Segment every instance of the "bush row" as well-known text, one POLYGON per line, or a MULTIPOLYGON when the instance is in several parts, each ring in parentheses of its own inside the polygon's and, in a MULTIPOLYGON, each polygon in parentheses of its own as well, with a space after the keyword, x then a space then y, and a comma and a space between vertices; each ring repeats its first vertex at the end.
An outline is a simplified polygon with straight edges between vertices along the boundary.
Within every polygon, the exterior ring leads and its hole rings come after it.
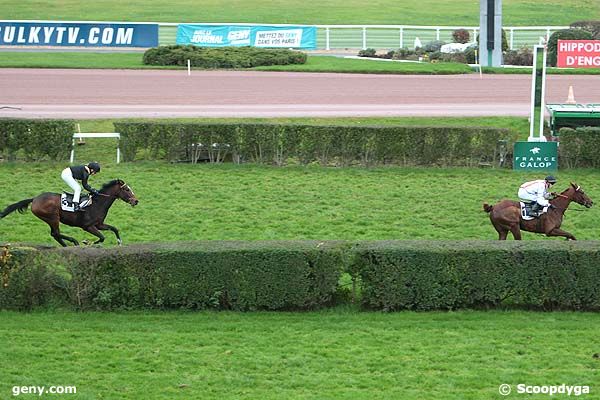
POLYGON ((596 168, 600 167, 600 127, 580 127, 575 129, 569 128, 560 128, 560 144, 559 149, 560 163, 569 168, 580 168, 587 167, 596 168))
POLYGON ((0 247, 0 309, 30 309, 34 307, 66 307, 83 310, 158 309, 307 310, 333 305, 344 291, 338 282, 342 273, 349 273, 361 288, 362 305, 366 309, 390 311, 399 310, 444 310, 468 308, 519 307, 549 310, 600 310, 600 246, 598 242, 574 242, 538 241, 532 242, 454 241, 308 242, 210 242, 146 245, 102 249, 97 248, 38 249, 22 247, 0 247))
POLYGON ((225 152, 229 152, 235 163, 250 162, 283 165, 291 161, 306 164, 315 162, 325 165, 367 165, 386 164, 409 165, 472 165, 484 159, 491 161, 495 159, 497 141, 503 139, 514 140, 507 129, 476 127, 424 127, 326 126, 251 124, 196 124, 174 123, 126 123, 115 123, 116 130, 121 133, 121 142, 124 160, 132 160, 139 158, 164 159, 172 161, 189 157, 190 148, 199 143, 204 144, 207 151, 220 154, 213 154, 211 160, 222 160, 225 152))
POLYGON ((57 160, 66 159, 69 155, 72 140, 72 136, 75 131, 75 125, 73 121, 67 120, 38 120, 16 119, 0 119, 0 154, 9 159, 15 159, 21 152, 27 160, 37 160, 46 159, 57 160))
POLYGON ((208 69, 225 68, 250 68, 260 66, 277 65, 300 64, 306 63, 307 57, 305 53, 286 49, 268 49, 252 47, 230 47, 212 48, 189 45, 170 45, 150 49, 145 52, 143 58, 143 63, 147 65, 186 66, 189 59, 192 67, 208 69))
POLYGON ((600 306, 600 247, 597 242, 559 243, 555 241, 515 242, 470 242, 466 241, 444 242, 396 242, 361 243, 358 247, 353 273, 362 279, 363 305, 367 308, 381 310, 422 310, 496 307, 500 304, 551 310, 555 309, 598 310, 600 306))
POLYGON ((101 310, 155 308, 258 310, 299 310, 323 307, 331 302, 343 269, 340 252, 335 243, 303 242, 262 243, 244 242, 199 242, 158 245, 143 245, 109 249, 91 248, 45 249, 24 248, 8 249, 9 256, 3 263, 0 257, 2 284, 0 291, 0 309, 27 309, 37 306, 67 305, 77 309, 97 309, 101 310))

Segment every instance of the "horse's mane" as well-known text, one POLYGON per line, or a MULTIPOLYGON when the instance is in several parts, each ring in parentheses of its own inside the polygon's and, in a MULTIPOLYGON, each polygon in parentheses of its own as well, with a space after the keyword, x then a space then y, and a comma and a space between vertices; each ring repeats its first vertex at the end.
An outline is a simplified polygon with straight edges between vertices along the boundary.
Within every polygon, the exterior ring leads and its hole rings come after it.
POLYGON ((101 189, 103 191, 107 189, 116 185, 117 184, 122 184, 120 183, 124 182, 119 179, 114 179, 109 182, 104 184, 101 189))

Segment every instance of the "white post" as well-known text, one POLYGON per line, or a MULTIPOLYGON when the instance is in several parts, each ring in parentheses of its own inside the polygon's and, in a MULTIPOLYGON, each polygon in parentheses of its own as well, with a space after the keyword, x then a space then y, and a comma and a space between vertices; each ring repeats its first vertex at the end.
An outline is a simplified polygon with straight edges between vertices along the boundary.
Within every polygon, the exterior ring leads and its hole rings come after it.
POLYGON ((363 43, 362 47, 364 51, 367 47, 366 31, 366 27, 363 27, 362 34, 363 43))
POLYGON ((188 76, 192 75, 191 74, 191 63, 189 58, 187 61, 188 76))
POLYGON ((403 48, 403 29, 401 26, 400 31, 400 44, 399 48, 403 48))
POLYGON ((70 163, 72 164, 74 161, 74 152, 75 144, 75 140, 73 137, 72 142, 72 147, 70 157, 70 163))
POLYGON ((326 50, 330 50, 330 29, 328 26, 326 29, 326 50))
POLYGON ((541 107, 539 126, 539 141, 546 141, 546 140, 543 134, 545 114, 545 97, 546 75, 547 49, 546 46, 543 46, 544 49, 543 54, 542 81, 541 98, 541 102, 540 109, 541 107))

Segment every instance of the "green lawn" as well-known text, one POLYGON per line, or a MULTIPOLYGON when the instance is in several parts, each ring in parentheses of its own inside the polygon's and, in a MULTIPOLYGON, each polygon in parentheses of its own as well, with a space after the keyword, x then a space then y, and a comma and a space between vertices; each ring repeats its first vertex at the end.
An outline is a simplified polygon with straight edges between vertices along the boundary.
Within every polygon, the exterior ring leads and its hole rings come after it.
MULTIPOLYGON (((102 161, 104 171, 92 179, 92 185, 97 187, 113 178, 121 178, 131 185, 141 203, 134 209, 119 200, 111 210, 106 222, 120 228, 125 243, 197 240, 252 240, 333 239, 356 240, 395 239, 483 239, 496 240, 497 236, 482 208, 482 202, 496 202, 503 198, 515 198, 518 187, 523 181, 540 178, 539 174, 518 173, 508 169, 446 168, 408 168, 392 167, 372 168, 278 167, 249 165, 170 164, 159 162, 142 162, 115 164, 113 157, 102 161)), ((0 179, 5 189, 0 192, 0 207, 49 191, 59 191, 67 187, 60 178, 60 172, 67 163, 5 163, 0 164, 0 179)), ((13 213, 0 221, 0 242, 28 242, 55 245, 46 224, 28 212, 23 215, 13 213)), ((596 239, 600 217, 596 208, 581 212, 569 211, 562 227, 581 239, 596 239)), ((566 189, 570 180, 580 183, 593 200, 600 198, 600 188, 595 184, 600 178, 600 170, 560 170, 557 189, 566 189)), ((80 240, 93 238, 90 234, 65 226, 63 232, 80 240)), ((524 239, 544 239, 545 236, 524 233, 524 239)), ((110 246, 117 242, 109 233, 106 244, 110 246)), ((582 209, 577 204, 572 209, 582 209)))
MULTIPOLYGON (((103 399, 393 399, 463 400, 502 399, 497 390, 500 384, 518 385, 591 385, 591 395, 581 397, 587 399, 598 398, 598 373, 600 362, 594 355, 600 352, 600 315, 591 313, 472 312, 393 313, 389 314, 356 312, 348 308, 327 311, 302 313, 264 313, 198 312, 100 313, 42 312, 26 313, 0 312, 0 396, 4 399, 12 398, 12 386, 68 385, 77 387, 77 394, 44 398, 103 399)), ((548 396, 520 396, 539 400, 548 396)))
MULTIPOLYGON (((382 0, 370 2, 355 0, 346 0, 291 2, 283 0, 255 0, 251 1, 233 0, 225 4, 218 0, 204 0, 200 6, 196 0, 180 0, 168 2, 153 0, 132 0, 125 2, 114 0, 104 0, 82 3, 76 0, 40 0, 34 1, 2 0, 2 19, 124 21, 165 22, 215 22, 317 24, 379 24, 479 26, 479 1, 467 0, 448 1, 434 0, 422 0, 417 3, 407 0, 382 0)), ((600 7, 597 0, 548 0, 541 2, 534 0, 504 0, 503 5, 503 24, 507 26, 529 26, 568 25, 576 20, 600 20, 600 7)))

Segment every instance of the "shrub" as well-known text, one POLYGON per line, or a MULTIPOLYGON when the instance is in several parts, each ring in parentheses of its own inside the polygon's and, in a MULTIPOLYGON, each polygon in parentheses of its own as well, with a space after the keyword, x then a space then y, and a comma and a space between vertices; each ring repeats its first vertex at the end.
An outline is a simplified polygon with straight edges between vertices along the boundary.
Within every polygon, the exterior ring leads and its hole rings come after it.
POLYGON ((0 246, 0 309, 27 310, 38 307, 65 307, 82 310, 159 309, 299 310, 314 309, 333 305, 341 274, 347 271, 361 285, 362 307, 383 311, 475 308, 520 307, 550 310, 600 310, 600 248, 597 241, 568 242, 562 241, 428 241, 328 242, 306 241, 271 242, 207 242, 134 245, 117 248, 84 248, 46 249, 0 246))
POLYGON ((468 43, 470 40, 470 33, 468 30, 464 29, 458 29, 453 31, 452 36, 454 42, 457 43, 468 43))
POLYGON ((422 49, 426 52, 428 53, 440 51, 441 47, 446 44, 445 42, 436 40, 435 40, 427 42, 422 49))
POLYGON ((318 162, 325 165, 358 165, 389 164, 412 165, 475 165, 482 157, 495 160, 495 144, 500 139, 513 140, 506 129, 471 127, 445 127, 403 126, 391 127, 369 126, 324 126, 257 124, 237 124, 163 123, 158 122, 146 123, 115 122, 115 129, 121 133, 121 144, 124 160, 131 161, 138 157, 167 159, 172 161, 179 160, 192 143, 225 143, 231 146, 233 160, 282 165, 292 158, 304 163, 318 162))
POLYGON ((362 283, 362 303, 365 308, 388 311, 401 310, 425 310, 494 307, 509 305, 550 310, 557 309, 600 310, 600 251, 596 243, 571 243, 551 241, 520 242, 462 241, 395 241, 383 242, 359 243, 351 271, 352 275, 362 283))
POLYGON ((581 29, 590 33, 591 33, 593 39, 600 40, 600 21, 595 21, 578 21, 571 24, 570 27, 572 29, 581 29))
POLYGON ((600 127, 579 127, 575 129, 569 128, 562 128, 560 131, 560 145, 559 150, 560 162, 571 168, 596 168, 600 167, 600 127))
POLYGON ((267 49, 251 47, 231 47, 213 48, 199 47, 191 45, 172 45, 149 49, 144 53, 143 62, 147 65, 167 65, 186 66, 189 59, 192 67, 209 69, 224 68, 250 68, 260 66, 296 64, 305 64, 307 57, 305 53, 286 49, 267 49))
POLYGON ((45 159, 56 160, 61 160, 66 159, 69 155, 72 140, 72 136, 75 131, 75 122, 68 120, 38 120, 16 119, 0 119, 0 154, 4 154, 7 159, 16 159, 18 155, 22 155, 28 160, 41 160, 45 159))
POLYGON ((0 309, 28 309, 53 303, 78 309, 113 310, 118 309, 163 308, 256 310, 299 310, 320 308, 330 303, 336 291, 343 268, 340 245, 335 242, 215 242, 204 242, 133 246, 109 249, 93 248, 73 248, 45 250, 27 249, 10 249, 12 255, 7 268, 2 265, 4 283, 0 288, 0 309))
POLYGON ((503 57, 504 59, 503 63, 506 65, 510 65, 533 66, 533 53, 532 49, 525 47, 518 50, 510 50, 505 53, 503 57))
POLYGON ((548 51, 547 56, 547 61, 548 65, 552 66, 556 66, 557 60, 557 54, 558 40, 587 40, 592 39, 592 34, 586 31, 579 29, 568 29, 566 30, 561 30, 553 33, 550 37, 547 46, 548 51))
POLYGON ((376 54, 376 50, 372 48, 366 48, 368 49, 361 50, 359 51, 358 56, 361 57, 374 57, 376 54))

